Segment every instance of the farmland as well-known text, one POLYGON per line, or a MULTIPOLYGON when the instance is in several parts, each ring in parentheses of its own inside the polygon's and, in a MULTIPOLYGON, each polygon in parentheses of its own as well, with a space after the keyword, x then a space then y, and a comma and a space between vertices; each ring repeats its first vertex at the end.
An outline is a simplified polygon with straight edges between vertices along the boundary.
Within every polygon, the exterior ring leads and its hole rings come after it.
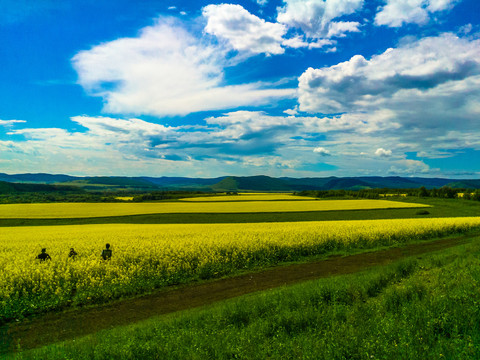
POLYGON ((2 303, 0 318, 4 320, 68 306, 105 302, 113 298, 150 291, 154 289, 198 279, 207 279, 231 274, 243 270, 273 265, 345 249, 372 248, 466 232, 480 226, 480 218, 445 218, 432 219, 349 221, 242 224, 135 225, 128 224, 108 225, 22 227, 4 228, 2 232, 0 260, 0 284, 2 303), (106 242, 113 244, 115 255, 107 264, 99 259, 99 253, 106 242), (34 253, 45 247, 53 259, 46 263, 35 263, 34 253), (80 254, 73 260, 66 257, 71 246, 80 254))
POLYGON ((246 359, 464 359, 475 360, 480 358, 480 315, 478 308, 480 297, 478 290, 480 276, 478 262, 480 247, 478 242, 454 248, 417 259, 406 259, 391 265, 374 268, 365 272, 310 281, 296 285, 244 296, 205 308, 156 317, 134 324, 101 331, 76 340, 63 342, 19 354, 14 359, 111 359, 115 358, 200 359, 212 358, 221 359, 241 358, 246 359))
POLYGON ((287 193, 280 193, 276 194, 266 193, 240 193, 236 195, 211 196, 207 197, 203 196, 197 197, 193 197, 182 199, 180 200, 185 201, 193 201, 191 202, 205 201, 262 201, 290 200, 295 200, 306 201, 314 199, 310 197, 301 196, 297 196, 287 193))
POLYGON ((221 200, 211 197, 194 201, 181 201, 146 203, 17 204, 0 206, 1 221, 6 221, 1 229, 0 240, 0 323, 45 314, 96 306, 159 291, 166 291, 173 286, 182 286, 255 272, 285 264, 325 259, 332 255, 343 255, 462 235, 476 236, 480 230, 479 205, 461 200, 446 201, 439 199, 357 200, 292 200, 285 194, 247 194, 223 196, 221 200), (102 261, 99 255, 106 243, 111 243, 114 256, 110 261, 102 261), (35 259, 41 248, 46 248, 52 259, 42 263, 35 259), (69 259, 67 255, 72 246, 78 253, 75 259, 69 259), (427 215, 415 215, 419 209, 427 209, 427 215), (23 225, 19 226, 8 226, 9 219, 23 225), (95 222, 75 225, 78 220, 95 222), (173 223, 154 223, 162 219, 173 223), (264 222, 252 222, 260 219, 269 219, 264 222), (238 201, 244 197, 252 200, 238 201), (150 223, 138 223, 147 219, 150 223))
POLYGON ((379 200, 330 200, 328 201, 278 201, 220 202, 169 202, 147 203, 74 203, 34 204, 6 204, 0 205, 0 218, 6 219, 13 218, 77 218, 100 217, 148 214, 189 213, 253 213, 272 212, 327 211, 356 210, 424 207, 428 205, 379 200))

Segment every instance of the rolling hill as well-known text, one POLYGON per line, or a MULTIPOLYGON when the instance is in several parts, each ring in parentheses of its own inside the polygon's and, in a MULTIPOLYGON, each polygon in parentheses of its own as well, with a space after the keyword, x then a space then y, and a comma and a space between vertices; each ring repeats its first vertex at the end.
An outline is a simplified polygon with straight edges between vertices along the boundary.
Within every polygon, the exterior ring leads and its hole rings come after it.
MULTIPOLYGON (((229 191, 272 191, 276 192, 310 190, 356 190, 378 188, 403 189, 425 187, 429 189, 445 187, 480 189, 480 179, 456 179, 407 177, 381 177, 377 176, 357 177, 338 177, 296 178, 286 177, 276 178, 263 175, 255 176, 228 176, 212 178, 164 177, 128 177, 116 176, 78 177, 67 175, 43 174, 18 174, 10 175, 0 173, 0 181, 17 184, 26 183, 35 184, 72 186, 88 190, 140 190, 144 191, 165 190, 212 191, 218 192, 229 191)), ((3 190, 7 191, 8 186, 3 184, 3 190)), ((37 191, 50 191, 45 188, 37 191)), ((11 187, 11 191, 18 191, 11 187)))

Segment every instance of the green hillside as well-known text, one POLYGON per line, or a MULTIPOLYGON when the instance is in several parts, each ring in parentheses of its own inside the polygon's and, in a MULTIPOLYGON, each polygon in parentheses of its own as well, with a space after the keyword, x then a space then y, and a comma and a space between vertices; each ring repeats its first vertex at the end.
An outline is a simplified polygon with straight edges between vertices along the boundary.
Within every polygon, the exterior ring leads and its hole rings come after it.
POLYGON ((468 189, 471 188, 476 189, 480 188, 480 180, 460 180, 458 181, 452 182, 447 185, 448 187, 455 188, 464 188, 468 189))
POLYGON ((244 190, 255 191, 291 191, 293 187, 282 180, 276 178, 272 178, 267 176, 252 176, 250 177, 228 177, 222 180, 216 184, 211 186, 212 190, 217 191, 240 191, 244 190))
POLYGON ((74 186, 58 185, 39 184, 21 183, 12 183, 0 181, 0 194, 10 194, 14 193, 35 192, 76 192, 83 191, 79 188, 74 186))

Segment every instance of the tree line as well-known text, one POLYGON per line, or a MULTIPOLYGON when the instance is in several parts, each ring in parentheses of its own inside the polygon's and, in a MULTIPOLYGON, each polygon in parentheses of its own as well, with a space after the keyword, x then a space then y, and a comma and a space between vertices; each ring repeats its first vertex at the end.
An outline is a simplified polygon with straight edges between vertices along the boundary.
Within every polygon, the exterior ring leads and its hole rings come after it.
POLYGON ((306 196, 318 198, 355 198, 376 199, 383 198, 387 196, 409 196, 422 197, 445 198, 461 198, 467 200, 471 200, 480 201, 480 189, 453 188, 446 186, 439 188, 428 189, 423 186, 422 187, 413 189, 394 189, 384 188, 372 189, 350 190, 308 190, 296 192, 295 194, 301 196, 306 196))

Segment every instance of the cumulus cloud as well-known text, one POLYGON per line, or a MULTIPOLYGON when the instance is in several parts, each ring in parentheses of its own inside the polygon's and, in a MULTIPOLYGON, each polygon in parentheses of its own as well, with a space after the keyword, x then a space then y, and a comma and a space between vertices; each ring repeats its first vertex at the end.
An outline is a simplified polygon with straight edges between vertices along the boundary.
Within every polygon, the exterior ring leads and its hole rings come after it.
POLYGON ((247 173, 253 169, 261 169, 268 170, 268 166, 280 170, 296 171, 294 167, 301 167, 305 164, 318 164, 318 155, 327 156, 334 147, 345 148, 345 142, 340 139, 324 142, 329 147, 315 147, 323 133, 342 131, 346 129, 359 134, 362 132, 369 133, 365 119, 352 117, 340 116, 333 118, 282 116, 272 116, 260 111, 235 111, 219 116, 206 118, 204 125, 174 127, 157 124, 134 118, 126 118, 77 116, 70 119, 86 130, 69 131, 57 128, 32 128, 12 130, 8 135, 22 136, 26 139, 21 141, 0 142, 0 148, 9 158, 28 163, 28 158, 35 154, 39 162, 65 163, 64 171, 71 170, 68 166, 75 159, 75 163, 84 162, 85 168, 94 163, 102 163, 115 160, 116 168, 127 169, 130 162, 135 161, 135 166, 131 168, 132 173, 143 169, 142 173, 152 173, 149 167, 156 163, 173 167, 172 163, 181 164, 195 164, 197 170, 208 164, 214 164, 218 169, 217 175, 223 175, 226 170, 222 166, 232 167, 232 173, 247 173))
POLYGON ((375 152, 376 157, 377 156, 384 157, 390 157, 392 155, 392 151, 390 150, 386 150, 382 148, 378 148, 375 152))
POLYGON ((395 165, 391 166, 388 170, 388 174, 397 175, 403 176, 408 175, 423 175, 431 173, 437 173, 440 169, 431 169, 428 165, 421 161, 416 160, 402 159, 404 160, 397 161, 395 165))
POLYGON ((349 31, 358 31, 359 23, 353 22, 332 22, 332 20, 347 15, 352 14, 361 9, 363 5, 363 0, 284 0, 285 5, 278 9, 277 21, 293 28, 299 28, 310 38, 321 38, 337 36, 342 36, 349 31))
POLYGON ((400 96, 411 91, 425 92, 455 82, 460 86, 461 82, 472 78, 480 74, 480 41, 463 39, 449 33, 436 37, 431 37, 405 44, 395 49, 389 49, 382 54, 372 57, 369 61, 360 55, 356 55, 348 61, 332 66, 319 69, 308 68, 299 78, 299 97, 300 109, 304 111, 329 113, 348 110, 387 99, 395 95, 400 96))
MULTIPOLYGON (((421 152, 427 158, 435 158, 441 151, 454 156, 452 150, 465 148, 480 149, 480 134, 471 130, 477 128, 480 111, 480 40, 459 38, 453 34, 444 34, 440 36, 427 38, 402 43, 397 49, 390 49, 381 54, 368 59, 358 55, 345 62, 332 66, 319 69, 307 69, 299 79, 299 110, 314 113, 343 113, 342 115, 330 117, 323 121, 331 128, 335 127, 344 129, 337 139, 346 139, 350 136, 351 141, 363 141, 358 138, 352 139, 348 129, 358 127, 357 133, 368 135, 381 133, 381 139, 386 141, 378 146, 387 149, 387 145, 396 155, 408 152, 421 152)), ((366 152, 363 145, 357 150, 366 152)))
POLYGON ((173 19, 160 18, 155 25, 142 29, 137 37, 119 39, 98 45, 88 50, 82 51, 73 57, 72 62, 78 74, 78 81, 89 94, 102 97, 105 103, 104 110, 110 113, 135 114, 146 114, 158 116, 173 115, 183 115, 197 111, 225 109, 248 105, 253 106, 267 103, 279 98, 291 97, 295 92, 291 89, 279 89, 269 88, 269 84, 255 83, 236 85, 225 85, 223 69, 226 65, 226 50, 203 41, 193 36, 173 19))
POLYGON ((382 7, 375 17, 375 25, 385 25, 391 27, 400 27, 405 24, 409 23, 413 23, 421 25, 427 23, 430 19, 430 15, 435 12, 446 10, 452 8, 459 0, 411 0, 407 1, 403 0, 387 0, 386 5, 382 7))
POLYGON ((360 24, 359 22, 353 22, 349 21, 349 22, 340 21, 338 22, 331 22, 329 25, 327 36, 328 38, 337 37, 345 37, 347 32, 360 32, 359 28, 360 24))
POLYGON ((250 13, 240 5, 228 4, 221 4, 219 5, 209 5, 203 8, 203 16, 208 20, 204 30, 210 34, 214 35, 221 39, 227 40, 234 49, 254 53, 281 54, 285 52, 281 46, 284 36, 287 30, 285 26, 281 24, 268 22, 250 13))
POLYGON ((313 149, 313 152, 320 154, 322 156, 329 156, 331 155, 329 150, 328 150, 323 147, 317 147, 313 149))
MULTIPOLYGON (((334 116, 274 116, 261 111, 236 111, 213 117, 207 117, 202 125, 167 126, 133 118, 120 118, 79 116, 71 118, 82 130, 69 131, 57 128, 32 128, 11 130, 6 135, 15 135, 15 140, 0 141, 1 156, 9 160, 5 172, 15 167, 16 171, 46 171, 52 163, 59 164, 58 171, 76 174, 79 168, 84 172, 92 174, 137 174, 184 176, 218 176, 228 174, 246 175, 259 171, 279 176, 318 176, 318 170, 336 176, 349 176, 353 174, 384 174, 398 172, 425 174, 433 172, 421 161, 406 160, 405 151, 418 151, 427 148, 438 152, 445 143, 452 144, 461 140, 462 132, 449 132, 443 137, 426 138, 425 134, 402 144, 398 134, 395 114, 388 110, 378 110, 373 113, 353 113, 334 116), (107 162, 115 163, 115 169, 104 168, 107 162), (371 143, 376 143, 378 148, 376 152, 371 151, 371 143), (324 161, 328 159, 328 164, 319 161, 319 155, 324 161)), ((480 148, 480 136, 473 133, 465 139, 474 148, 480 148)), ((445 151, 443 156, 449 156, 449 151, 445 151)))

